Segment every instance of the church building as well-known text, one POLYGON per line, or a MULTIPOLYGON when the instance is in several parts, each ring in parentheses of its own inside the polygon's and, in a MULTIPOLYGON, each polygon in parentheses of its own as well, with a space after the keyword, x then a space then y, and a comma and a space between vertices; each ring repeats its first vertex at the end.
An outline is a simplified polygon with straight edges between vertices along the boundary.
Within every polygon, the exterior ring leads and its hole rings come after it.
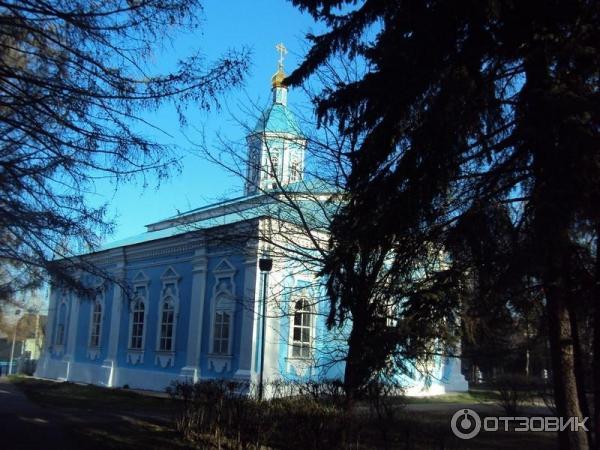
MULTIPOLYGON (((248 153, 245 192, 243 196, 192 210, 146 226, 146 233, 109 244, 83 257, 109 273, 112 281, 82 273, 81 280, 94 288, 95 298, 81 298, 74 292, 54 285, 51 291, 46 340, 35 376, 115 387, 124 387, 163 391, 174 380, 232 379, 257 383, 259 379, 343 379, 346 345, 343 330, 329 331, 325 326, 328 307, 322 284, 316 276, 318 269, 310 255, 316 237, 326 242, 326 230, 320 221, 325 203, 315 204, 335 197, 335 192, 305 178, 304 170, 306 141, 288 104, 288 89, 284 84, 283 62, 281 57, 278 69, 272 79, 272 100, 247 138, 248 153), (306 212, 300 226, 294 216, 299 208, 306 212), (290 248, 291 243, 303 250, 296 252, 290 248), (307 226, 312 227, 310 237, 305 236, 307 226)), ((432 394, 467 389, 458 358, 446 358, 438 361, 432 382, 425 383, 418 375, 406 382, 410 394, 432 394)))

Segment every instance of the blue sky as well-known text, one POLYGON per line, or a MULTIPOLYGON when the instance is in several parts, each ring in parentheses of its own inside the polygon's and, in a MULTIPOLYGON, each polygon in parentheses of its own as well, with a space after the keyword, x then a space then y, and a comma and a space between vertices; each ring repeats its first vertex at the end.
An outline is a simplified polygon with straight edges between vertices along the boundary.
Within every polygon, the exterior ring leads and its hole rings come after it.
MULTIPOLYGON (((171 107, 161 108, 158 112, 144 115, 145 119, 165 130, 170 136, 158 133, 152 137, 164 143, 175 144, 181 148, 182 170, 156 188, 156 180, 148 179, 148 186, 144 188, 142 179, 115 188, 108 183, 99 183, 87 201, 94 203, 109 202, 109 216, 116 221, 115 233, 105 240, 116 240, 144 232, 144 225, 187 209, 242 194, 243 182, 224 169, 207 161, 191 150, 193 146, 189 142, 200 143, 203 139, 209 147, 218 148, 218 135, 241 143, 245 133, 238 120, 253 122, 252 113, 256 105, 266 106, 270 100, 270 79, 276 69, 278 55, 275 49, 277 43, 284 42, 289 51, 285 61, 286 73, 290 72, 298 65, 308 45, 304 38, 306 32, 321 29, 308 14, 302 14, 288 2, 283 0, 233 1, 206 0, 201 15, 203 25, 192 33, 179 33, 171 48, 156 55, 156 69, 162 71, 170 70, 169 62, 191 53, 192 49, 199 48, 209 61, 217 58, 228 49, 246 46, 252 50, 251 68, 246 78, 243 89, 232 91, 223 98, 223 108, 206 113, 189 104, 187 115, 189 126, 181 130, 175 113, 171 107)), ((298 91, 291 91, 289 106, 307 108, 306 98, 298 91)))

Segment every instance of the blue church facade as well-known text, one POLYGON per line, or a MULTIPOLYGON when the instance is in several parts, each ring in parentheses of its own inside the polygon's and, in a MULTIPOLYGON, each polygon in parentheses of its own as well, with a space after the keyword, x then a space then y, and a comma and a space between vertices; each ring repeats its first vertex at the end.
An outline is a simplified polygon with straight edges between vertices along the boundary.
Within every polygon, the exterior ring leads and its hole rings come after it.
MULTIPOLYGON (((265 380, 343 378, 345 346, 344 331, 328 331, 325 326, 327 307, 320 281, 315 276, 317 270, 284 253, 274 258, 274 269, 269 273, 265 300, 259 261, 273 243, 263 238, 274 222, 285 221, 285 209, 278 200, 282 189, 302 199, 307 185, 303 181, 305 140, 287 106, 287 89, 282 82, 284 76, 281 64, 272 81, 273 101, 248 137, 247 181, 244 196, 201 208, 148 225, 145 233, 104 247, 85 257, 121 282, 116 283, 81 273, 82 280, 94 288, 95 298, 80 298, 74 292, 55 286, 51 291, 45 348, 36 371, 36 376, 116 387, 128 386, 141 389, 164 390, 173 380, 234 379, 256 382, 261 371, 261 354, 264 345, 264 376, 265 380), (262 301, 266 301, 266 316, 262 314, 262 301)), ((435 394, 450 390, 467 390, 458 359, 438 360, 432 383, 425 388, 422 379, 406 380, 409 393, 435 394)), ((320 191, 321 196, 333 195, 320 191)))

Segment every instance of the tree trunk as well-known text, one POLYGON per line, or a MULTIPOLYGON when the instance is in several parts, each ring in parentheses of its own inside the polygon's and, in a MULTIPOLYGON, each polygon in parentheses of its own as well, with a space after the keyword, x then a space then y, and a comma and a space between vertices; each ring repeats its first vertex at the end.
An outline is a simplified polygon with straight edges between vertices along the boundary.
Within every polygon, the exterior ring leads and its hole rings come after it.
MULTIPOLYGON (((533 155, 532 170, 535 181, 531 196, 531 205, 533 213, 534 238, 536 258, 545 292, 555 400, 558 416, 565 419, 576 418, 581 422, 584 418, 580 401, 576 373, 574 334, 570 315, 571 295, 569 288, 569 279, 571 272, 571 229, 575 214, 572 197, 567 180, 573 177, 573 154, 568 150, 572 144, 561 139, 562 119, 561 112, 552 93, 556 88, 552 75, 552 59, 543 45, 533 45, 525 61, 526 73, 526 82, 521 93, 523 105, 523 136, 533 155)), ((589 450, 588 432, 579 428, 574 431, 564 430, 558 433, 560 450, 589 450)))
POLYGON ((348 351, 346 359, 346 363, 344 377, 344 385, 346 394, 350 401, 354 400, 359 392, 360 388, 369 380, 370 373, 365 360, 365 357, 368 352, 368 347, 365 340, 367 335, 366 329, 366 325, 363 320, 359 319, 352 322, 352 328, 348 342, 348 351))
MULTIPOLYGON (((558 416, 564 418, 577 417, 582 420, 583 416, 579 399, 575 369, 575 363, 573 337, 569 313, 565 300, 564 292, 554 283, 547 283, 549 287, 546 291, 549 322, 549 338, 551 349, 555 401, 558 416)), ((587 450, 589 446, 587 433, 582 429, 575 431, 565 430, 559 433, 559 444, 561 450, 587 450)))
POLYGON ((573 302, 571 302, 570 315, 571 327, 573 338, 575 373, 578 395, 582 413, 584 417, 590 417, 588 421, 588 428, 590 432, 588 432, 588 440, 590 440, 590 449, 591 447, 591 421, 592 421, 588 402, 586 394, 587 391, 586 386, 585 373, 583 361, 579 331, 579 327, 577 317, 578 317, 574 307, 573 302))
POLYGON ((594 393, 594 415, 593 419, 594 425, 594 449, 600 450, 600 221, 596 226, 596 253, 595 288, 595 298, 593 314, 594 314, 593 337, 593 365, 594 383, 593 387, 594 393))

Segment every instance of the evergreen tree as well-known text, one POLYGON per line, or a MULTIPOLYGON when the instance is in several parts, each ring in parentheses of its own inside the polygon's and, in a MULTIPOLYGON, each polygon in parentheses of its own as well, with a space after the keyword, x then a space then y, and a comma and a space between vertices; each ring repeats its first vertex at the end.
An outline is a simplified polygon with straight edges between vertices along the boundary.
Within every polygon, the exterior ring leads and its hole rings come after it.
MULTIPOLYGON (((334 115, 341 121, 341 133, 363 133, 365 139, 351 157, 347 204, 332 224, 332 248, 326 269, 336 324, 351 315, 359 348, 351 338, 347 380, 358 386, 367 373, 353 370, 353 366, 373 367, 372 363, 361 361, 373 322, 373 274, 380 279, 418 269, 424 256, 448 251, 449 237, 456 233, 477 234, 478 230, 457 227, 463 218, 491 205, 507 205, 510 209, 510 220, 520 235, 519 245, 512 247, 509 270, 536 282, 543 292, 549 330, 555 395, 558 415, 582 417, 585 409, 582 381, 578 377, 577 321, 572 319, 580 299, 574 289, 580 230, 592 236, 587 249, 593 253, 600 216, 600 152, 598 87, 600 60, 600 5, 592 0, 558 1, 393 1, 293 0, 294 4, 330 27, 325 34, 310 37, 313 44, 304 61, 287 81, 297 85, 341 53, 361 60, 369 69, 368 75, 323 92, 316 110, 324 122, 334 115), (358 271, 365 276, 354 284, 347 281, 350 273, 358 271)), ((588 434, 581 432, 560 432, 561 448, 583 449, 589 445, 588 434)), ((439 264, 430 277, 442 276, 444 283, 464 283, 464 272, 455 273, 439 264)), ((430 295, 413 305, 419 316, 431 314, 430 295)), ((442 289, 435 308, 457 308, 442 289)), ((405 298, 393 283, 387 285, 399 303, 405 298)), ((379 365, 394 346, 388 344, 377 356, 379 365)), ((461 268, 449 257, 444 259, 453 267, 461 268)))

